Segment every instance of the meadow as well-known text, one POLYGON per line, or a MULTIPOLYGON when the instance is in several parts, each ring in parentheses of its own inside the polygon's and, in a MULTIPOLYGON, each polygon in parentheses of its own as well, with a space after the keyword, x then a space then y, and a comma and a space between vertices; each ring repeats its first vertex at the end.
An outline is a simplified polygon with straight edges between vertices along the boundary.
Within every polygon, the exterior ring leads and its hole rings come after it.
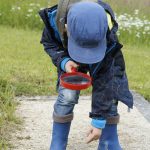
MULTIPOLYGON (((56 95, 55 85, 57 76, 56 69, 53 65, 48 55, 44 52, 43 47, 40 43, 40 40, 43 27, 43 24, 38 14, 38 11, 48 6, 52 5, 56 3, 56 1, 25 0, 13 0, 9 1, 1 0, 0 3, 0 33, 1 37, 0 42, 0 149, 7 149, 7 145, 10 146, 7 141, 8 137, 8 129, 15 124, 20 123, 20 121, 15 115, 15 110, 18 104, 15 101, 15 96, 28 95, 26 96, 37 95, 56 95)), ((119 29, 118 34, 120 41, 124 46, 122 50, 123 51, 126 63, 126 68, 129 81, 130 89, 134 90, 143 95, 146 99, 150 101, 150 57, 150 41, 150 12, 149 8, 150 4, 149 0, 106 0, 112 6, 115 11, 116 17, 118 21, 119 25, 119 29)), ((83 94, 90 94, 90 89, 81 93, 83 94)))

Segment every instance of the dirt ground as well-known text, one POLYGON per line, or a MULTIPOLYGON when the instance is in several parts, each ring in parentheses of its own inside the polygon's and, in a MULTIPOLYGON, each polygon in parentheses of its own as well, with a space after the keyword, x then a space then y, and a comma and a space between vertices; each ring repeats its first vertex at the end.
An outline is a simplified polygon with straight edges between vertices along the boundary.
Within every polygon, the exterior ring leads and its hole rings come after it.
MULTIPOLYGON (((23 118, 24 123, 20 130, 18 130, 12 134, 11 142, 14 146, 13 150, 48 150, 50 145, 52 122, 52 117, 53 105, 55 101, 56 97, 52 96, 53 97, 22 97, 17 100, 21 102, 18 108, 16 113, 23 118)), ((150 150, 150 124, 143 114, 135 107, 131 112, 127 112, 127 107, 123 104, 119 102, 119 112, 121 116, 121 119, 118 127, 120 142, 122 146, 123 150, 150 150)), ((90 119, 88 116, 90 109, 91 102, 89 97, 81 96, 78 105, 76 105, 74 113, 75 115, 70 132, 68 145, 67 150, 97 150, 97 141, 95 141, 90 144, 86 144, 85 141, 86 133, 90 124, 90 119)))

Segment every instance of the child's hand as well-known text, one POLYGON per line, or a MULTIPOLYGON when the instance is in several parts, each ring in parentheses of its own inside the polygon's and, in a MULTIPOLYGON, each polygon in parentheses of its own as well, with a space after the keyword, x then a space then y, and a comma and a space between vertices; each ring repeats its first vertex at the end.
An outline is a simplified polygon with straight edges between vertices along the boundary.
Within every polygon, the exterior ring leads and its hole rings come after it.
POLYGON ((79 65, 74 62, 70 60, 66 63, 65 68, 66 72, 72 72, 72 70, 70 70, 74 67, 75 68, 79 67, 77 66, 79 65))
POLYGON ((93 141, 94 140, 98 140, 100 138, 102 130, 94 127, 92 125, 91 127, 87 134, 86 142, 87 144, 93 141))

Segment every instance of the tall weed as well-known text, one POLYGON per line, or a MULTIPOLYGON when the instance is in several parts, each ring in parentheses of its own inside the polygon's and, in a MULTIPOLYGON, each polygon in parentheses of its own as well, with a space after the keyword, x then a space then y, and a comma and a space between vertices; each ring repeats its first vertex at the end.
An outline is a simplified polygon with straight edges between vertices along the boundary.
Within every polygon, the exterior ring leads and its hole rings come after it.
POLYGON ((13 88, 8 81, 4 79, 0 79, 0 149, 4 149, 5 150, 7 148, 8 144, 7 142, 8 138, 9 135, 8 130, 10 123, 18 123, 19 120, 16 117, 14 113, 15 111, 16 106, 16 102, 14 100, 14 92, 13 88))

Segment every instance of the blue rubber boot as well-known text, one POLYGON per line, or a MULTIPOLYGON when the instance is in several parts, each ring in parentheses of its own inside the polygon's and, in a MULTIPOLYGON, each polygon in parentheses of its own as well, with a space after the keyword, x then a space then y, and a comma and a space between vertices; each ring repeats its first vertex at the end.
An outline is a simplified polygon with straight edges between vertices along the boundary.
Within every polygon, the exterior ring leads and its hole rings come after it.
POLYGON ((54 122, 53 125, 53 130, 51 143, 50 150, 66 150, 68 138, 69 133, 70 129, 71 122, 64 123, 60 123, 54 122))
POLYGON ((106 124, 105 128, 102 130, 102 134, 100 138, 99 143, 98 150, 122 150, 121 145, 120 147, 117 131, 117 125, 115 124, 106 124))

